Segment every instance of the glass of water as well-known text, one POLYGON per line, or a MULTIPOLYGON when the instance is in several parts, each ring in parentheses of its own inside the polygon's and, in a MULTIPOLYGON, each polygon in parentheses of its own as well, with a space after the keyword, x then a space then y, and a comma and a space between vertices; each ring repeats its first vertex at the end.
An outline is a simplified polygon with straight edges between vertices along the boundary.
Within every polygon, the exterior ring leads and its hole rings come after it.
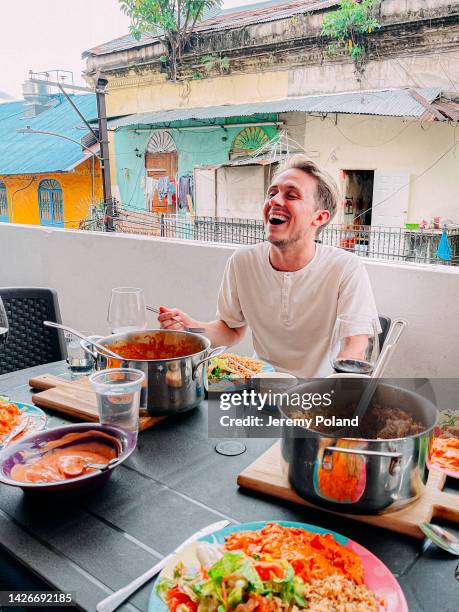
POLYGON ((5 307, 0 297, 0 349, 5 345, 7 340, 9 328, 8 320, 5 307))
POLYGON ((141 390, 145 380, 145 374, 139 370, 127 368, 118 368, 99 371, 91 375, 89 379, 96 393, 97 403, 100 423, 119 427, 132 432, 137 435, 139 424, 139 411, 141 390))
MULTIPOLYGON (((82 341, 79 337, 75 336, 70 332, 64 331, 67 354, 67 358, 66 360, 70 369, 71 370, 76 372, 81 371, 91 370, 94 364, 93 359, 89 354, 85 352, 81 345, 82 341)), ((87 337, 90 337, 94 335, 92 332, 84 331, 81 333, 87 337)))

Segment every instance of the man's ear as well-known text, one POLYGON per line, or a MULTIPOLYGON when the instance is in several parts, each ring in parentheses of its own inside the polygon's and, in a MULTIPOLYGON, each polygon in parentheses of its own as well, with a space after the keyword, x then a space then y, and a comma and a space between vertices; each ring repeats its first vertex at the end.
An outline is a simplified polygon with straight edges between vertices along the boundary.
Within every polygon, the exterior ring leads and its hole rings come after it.
POLYGON ((319 227, 325 224, 329 221, 331 216, 329 211, 325 209, 321 210, 318 210, 315 215, 312 221, 312 225, 315 227, 319 227))

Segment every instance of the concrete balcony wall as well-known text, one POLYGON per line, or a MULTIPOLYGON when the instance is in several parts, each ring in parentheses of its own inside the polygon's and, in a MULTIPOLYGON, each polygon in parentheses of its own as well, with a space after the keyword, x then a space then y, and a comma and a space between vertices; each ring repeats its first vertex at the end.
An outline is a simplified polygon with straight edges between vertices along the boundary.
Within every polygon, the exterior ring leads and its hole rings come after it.
MULTIPOLYGON (((76 328, 108 334, 106 317, 111 288, 118 286, 144 287, 147 304, 176 306, 203 320, 214 318, 218 288, 226 261, 236 247, 169 240, 129 235, 94 233, 16 225, 0 224, 0 286, 51 286, 58 291, 63 321, 76 328)), ((459 268, 444 266, 399 265, 369 260, 365 262, 371 280, 379 312, 392 317, 403 317, 410 324, 401 341, 388 373, 400 377, 457 377, 459 373, 458 308, 459 300, 459 268)), ((247 353, 252 349, 248 335, 238 348, 238 352, 247 353)), ((151 326, 157 325, 152 315, 151 326)))

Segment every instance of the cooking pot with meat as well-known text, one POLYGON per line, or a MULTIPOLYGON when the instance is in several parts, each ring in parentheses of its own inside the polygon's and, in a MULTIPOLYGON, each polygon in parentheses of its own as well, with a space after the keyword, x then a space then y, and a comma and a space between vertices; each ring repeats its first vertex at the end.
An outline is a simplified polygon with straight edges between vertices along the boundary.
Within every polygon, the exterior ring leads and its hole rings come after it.
MULTIPOLYGON (((310 428, 295 423, 283 426, 281 446, 283 467, 294 489, 301 497, 318 506, 340 512, 356 514, 374 514, 397 510, 416 500, 422 493, 428 474, 426 457, 437 418, 437 409, 430 401, 411 391, 384 383, 380 383, 368 411, 358 429, 342 429, 340 420, 328 427, 318 426, 316 416, 322 414, 320 409, 307 410, 307 418, 313 418, 310 428)), ((295 393, 302 397, 309 393, 330 393, 334 400, 324 416, 338 415, 343 418, 353 418, 358 403, 368 379, 355 379, 343 381, 336 379, 327 379, 313 383, 302 383, 290 390, 290 394, 295 393)), ((298 409, 292 408, 289 401, 285 400, 279 407, 282 416, 290 419, 299 417, 298 409)))
POLYGON ((206 364, 211 357, 224 351, 226 347, 219 347, 210 351, 210 340, 204 336, 184 331, 162 330, 145 330, 141 331, 117 334, 96 340, 100 343, 126 359, 120 360, 104 356, 98 349, 83 341, 81 346, 94 357, 96 369, 116 368, 120 367, 133 368, 143 371, 147 377, 141 394, 141 410, 153 416, 168 416, 190 410, 198 406, 204 397, 205 384, 207 372, 206 364))

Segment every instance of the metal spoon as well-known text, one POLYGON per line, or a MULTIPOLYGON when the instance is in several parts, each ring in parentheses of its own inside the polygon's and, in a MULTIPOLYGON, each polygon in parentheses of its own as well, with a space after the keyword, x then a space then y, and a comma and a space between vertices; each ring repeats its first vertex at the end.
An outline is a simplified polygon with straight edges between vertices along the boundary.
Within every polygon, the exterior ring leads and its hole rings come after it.
POLYGON ((28 423, 28 418, 22 418, 20 422, 14 427, 13 428, 5 438, 1 439, 0 440, 0 447, 5 446, 12 440, 20 433, 25 429, 28 423))
POLYGON ((101 471, 105 471, 106 470, 111 466, 115 464, 119 461, 119 457, 114 457, 116 458, 113 458, 105 464, 93 463, 86 463, 86 467, 97 469, 101 471))
POLYGON ((459 538, 458 538, 450 532, 440 526, 430 523, 423 522, 419 526, 421 530, 427 538, 434 542, 438 546, 453 555, 459 556, 459 538))
POLYGON ((108 348, 93 340, 85 336, 79 332, 72 328, 61 324, 49 321, 45 321, 42 323, 46 326, 55 328, 63 330, 68 332, 83 340, 97 348, 106 358, 108 356, 122 361, 126 361, 126 359, 108 348))
MULTIPOLYGON (((205 328, 195 327, 184 327, 184 330, 188 332, 201 334, 205 332, 205 328)), ((155 313, 158 314, 160 313, 159 308, 150 306, 147 305, 146 308, 147 310, 155 313)), ((173 318, 178 322, 181 323, 180 319, 176 317, 173 318)))

